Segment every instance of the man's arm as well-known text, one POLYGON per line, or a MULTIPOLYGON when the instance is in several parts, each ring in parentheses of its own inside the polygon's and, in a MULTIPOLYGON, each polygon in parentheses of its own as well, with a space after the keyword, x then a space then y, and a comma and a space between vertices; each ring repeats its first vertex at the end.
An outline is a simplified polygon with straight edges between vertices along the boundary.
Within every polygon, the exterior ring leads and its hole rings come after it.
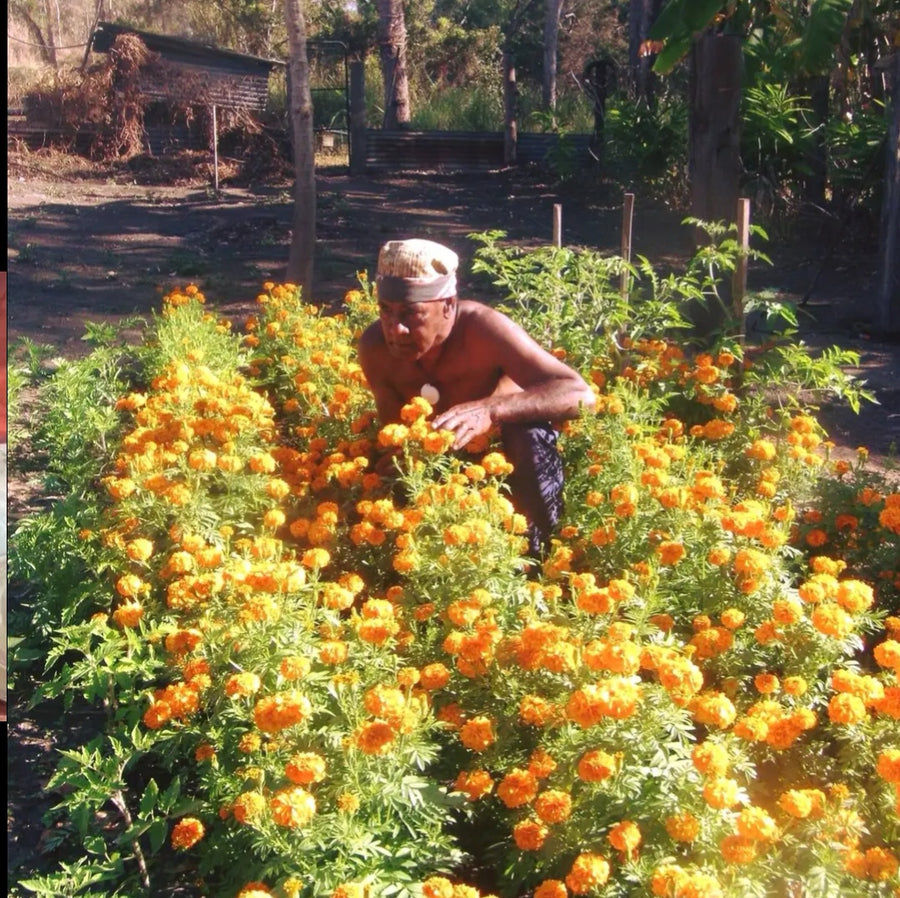
POLYGON ((562 420, 577 417, 583 409, 592 409, 595 403, 595 394, 580 375, 544 349, 519 326, 497 311, 484 307, 470 325, 471 351, 483 358, 496 359, 503 376, 497 389, 490 396, 456 405, 438 416, 433 422, 435 429, 449 429, 457 436, 453 448, 461 448, 476 436, 488 431, 493 424, 562 420), (519 389, 513 390, 507 388, 511 381, 519 389))
POLYGON ((374 397, 379 418, 382 424, 400 421, 400 412, 405 400, 388 379, 389 357, 382 336, 380 326, 377 322, 365 331, 359 341, 357 349, 359 362, 374 397))

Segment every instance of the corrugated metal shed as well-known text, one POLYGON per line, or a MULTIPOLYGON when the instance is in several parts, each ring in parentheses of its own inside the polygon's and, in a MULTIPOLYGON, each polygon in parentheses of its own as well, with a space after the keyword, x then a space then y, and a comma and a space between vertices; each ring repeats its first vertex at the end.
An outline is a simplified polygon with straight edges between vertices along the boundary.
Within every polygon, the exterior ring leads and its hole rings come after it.
MULTIPOLYGON (((223 107, 261 110, 265 107, 268 94, 268 79, 273 68, 283 66, 282 62, 226 50, 183 38, 156 34, 101 21, 95 30, 92 39, 92 49, 96 52, 107 53, 119 35, 130 34, 139 37, 150 51, 159 54, 161 61, 178 70, 181 82, 177 99, 184 100, 183 85, 187 82, 196 93, 198 101, 223 107)), ((171 86, 163 80, 149 75, 141 81, 141 89, 150 98, 160 100, 174 99, 171 86)))

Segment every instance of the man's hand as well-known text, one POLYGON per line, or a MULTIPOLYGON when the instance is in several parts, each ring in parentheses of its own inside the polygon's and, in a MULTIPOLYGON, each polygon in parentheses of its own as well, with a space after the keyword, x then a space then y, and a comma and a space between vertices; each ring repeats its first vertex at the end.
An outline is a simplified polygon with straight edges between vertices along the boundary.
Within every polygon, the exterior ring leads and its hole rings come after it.
POLYGON ((476 437, 486 433, 491 429, 493 421, 488 405, 485 400, 457 404, 439 415, 432 421, 432 425, 435 430, 450 430, 454 436, 454 442, 452 448, 456 450, 463 448, 476 437))

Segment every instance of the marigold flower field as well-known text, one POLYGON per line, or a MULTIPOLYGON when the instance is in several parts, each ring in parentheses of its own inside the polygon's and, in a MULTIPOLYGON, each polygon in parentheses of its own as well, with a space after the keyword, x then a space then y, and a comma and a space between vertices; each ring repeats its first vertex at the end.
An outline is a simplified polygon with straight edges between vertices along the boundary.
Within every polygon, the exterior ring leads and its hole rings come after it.
POLYGON ((582 333, 553 348, 596 386, 597 410, 561 427, 567 477, 564 520, 542 565, 523 555, 525 521, 513 509, 504 484, 510 468, 495 437, 460 455, 429 424, 430 404, 419 397, 404 408, 402 421, 379 429, 353 344, 375 309, 366 279, 336 316, 303 302, 292 285, 265 284, 255 316, 239 329, 217 318, 195 286, 171 292, 140 347, 106 346, 89 362, 92 406, 105 410, 91 440, 54 464, 69 492, 54 511, 22 524, 11 546, 18 578, 35 583, 30 633, 19 648, 19 663, 43 658, 35 702, 61 697, 103 708, 102 730, 86 745, 64 752, 49 787, 67 786, 54 813, 73 850, 58 868, 20 883, 36 894, 274 896, 474 898, 478 896, 716 898, 900 895, 900 494, 864 462, 835 462, 813 411, 790 396, 767 393, 764 364, 736 344, 701 352, 650 334, 621 338, 613 354, 582 333), (396 476, 377 474, 373 461, 386 450, 397 451, 396 476))

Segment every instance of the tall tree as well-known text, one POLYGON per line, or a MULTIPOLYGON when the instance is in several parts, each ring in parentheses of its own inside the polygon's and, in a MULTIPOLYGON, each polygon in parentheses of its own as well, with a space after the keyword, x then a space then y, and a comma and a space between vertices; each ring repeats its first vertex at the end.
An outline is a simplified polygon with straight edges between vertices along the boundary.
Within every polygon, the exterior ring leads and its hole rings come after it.
POLYGON ((630 0, 628 16, 629 53, 628 59, 631 88, 636 99, 651 103, 653 98, 652 54, 649 50, 648 40, 650 29, 659 14, 663 0, 630 0))
POLYGON ((295 177, 292 234, 286 278, 301 287, 303 297, 308 300, 312 297, 316 227, 316 203, 315 160, 313 136, 313 111, 309 80, 306 21, 302 0, 284 0, 289 52, 288 72, 289 94, 289 108, 295 177))
POLYGON ((559 35, 560 22, 564 0, 545 0, 545 14, 543 36, 543 63, 542 96, 543 109, 551 113, 555 112, 557 97, 557 74, 559 35))
POLYGON ((377 34, 384 85, 384 108, 383 129, 388 130, 396 130, 409 124, 411 117, 406 53, 407 35, 403 4, 402 0, 376 0, 378 12, 378 30, 377 34))

